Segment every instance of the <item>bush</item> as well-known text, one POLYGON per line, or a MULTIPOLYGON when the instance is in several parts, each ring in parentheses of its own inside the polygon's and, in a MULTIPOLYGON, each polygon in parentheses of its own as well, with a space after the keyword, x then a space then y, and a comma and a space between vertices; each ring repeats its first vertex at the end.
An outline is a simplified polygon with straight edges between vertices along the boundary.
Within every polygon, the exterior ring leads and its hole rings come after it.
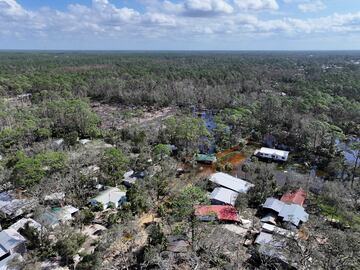
POLYGON ((20 187, 25 188, 30 187, 40 182, 46 174, 44 170, 42 165, 41 160, 35 158, 27 157, 23 152, 19 152, 16 156, 17 160, 12 174, 12 178, 16 187, 20 187))
POLYGON ((52 134, 51 130, 47 128, 40 128, 36 130, 35 133, 37 140, 45 140, 50 138, 52 134))

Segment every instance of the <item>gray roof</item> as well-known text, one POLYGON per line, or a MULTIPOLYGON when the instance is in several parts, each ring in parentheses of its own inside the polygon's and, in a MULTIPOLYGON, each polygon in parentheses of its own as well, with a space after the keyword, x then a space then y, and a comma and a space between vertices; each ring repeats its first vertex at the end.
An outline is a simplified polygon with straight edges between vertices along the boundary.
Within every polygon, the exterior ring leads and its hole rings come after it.
POLYGON ((126 198, 126 192, 122 191, 119 189, 115 187, 111 187, 101 192, 95 197, 90 200, 91 203, 95 203, 97 202, 103 204, 106 210, 108 204, 110 203, 114 203, 117 206, 119 202, 125 198, 126 198))
POLYGON ((267 244, 273 241, 273 237, 272 234, 264 232, 261 232, 257 237, 255 241, 256 244, 267 244))
POLYGON ((0 261, 0 270, 9 270, 8 265, 11 262, 15 259, 22 261, 23 259, 23 258, 20 254, 16 253, 14 253, 0 261))
POLYGON ((267 198, 267 199, 263 205, 262 204, 263 208, 270 209, 276 212, 280 212, 283 207, 284 207, 285 203, 277 199, 273 198, 267 198))
POLYGON ((36 201, 32 199, 31 200, 25 199, 16 199, 13 195, 8 192, 4 192, 0 193, 0 212, 1 212, 8 216, 12 216, 16 217, 34 208, 35 204, 36 201))
POLYGON ((0 256, 2 256, 7 253, 20 244, 24 243, 26 240, 24 237, 15 230, 13 229, 7 229, 0 232, 0 256))
POLYGON ((40 224, 34 220, 30 218, 23 218, 19 220, 16 223, 12 224, 9 228, 13 229, 17 231, 21 230, 19 229, 24 229, 27 224, 30 225, 28 226, 37 229, 35 230, 41 231, 41 224, 40 224))
POLYGON ((220 187, 216 187, 210 195, 210 199, 222 202, 226 204, 235 205, 235 202, 239 194, 236 192, 232 190, 220 187))
POLYGON ((214 174, 210 176, 210 181, 216 184, 240 193, 246 193, 250 188, 254 186, 254 185, 239 178, 234 177, 228 174, 222 173, 223 172, 219 172, 214 174))
POLYGON ((283 218, 284 221, 288 221, 297 226, 299 225, 300 221, 305 222, 308 220, 309 215, 307 214, 302 206, 295 204, 285 204, 284 206, 279 213, 279 216, 283 218))
MULTIPOLYGON (((286 221, 291 223, 297 226, 299 225, 300 221, 305 222, 307 221, 309 216, 305 211, 303 207, 297 204, 288 204, 274 198, 268 198, 264 204, 263 203, 263 208, 268 209, 270 209, 278 213, 278 216, 283 218, 283 221, 286 221)), ((267 222, 268 221, 264 218, 265 219, 261 221, 267 222)))
POLYGON ((283 252, 284 248, 286 245, 286 241, 282 239, 278 240, 275 239, 272 234, 264 232, 261 232, 257 237, 255 241, 255 243, 259 245, 258 250, 262 255, 273 257, 286 261, 286 258, 283 252))

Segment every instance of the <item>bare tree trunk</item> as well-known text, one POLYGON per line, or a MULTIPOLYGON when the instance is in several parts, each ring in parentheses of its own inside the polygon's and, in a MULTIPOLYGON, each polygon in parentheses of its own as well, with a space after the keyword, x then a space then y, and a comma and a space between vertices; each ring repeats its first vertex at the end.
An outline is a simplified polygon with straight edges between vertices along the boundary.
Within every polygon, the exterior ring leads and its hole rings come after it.
POLYGON ((354 166, 353 170, 351 183, 351 187, 353 187, 354 180, 355 178, 356 170, 357 168, 360 155, 360 151, 357 155, 354 166))

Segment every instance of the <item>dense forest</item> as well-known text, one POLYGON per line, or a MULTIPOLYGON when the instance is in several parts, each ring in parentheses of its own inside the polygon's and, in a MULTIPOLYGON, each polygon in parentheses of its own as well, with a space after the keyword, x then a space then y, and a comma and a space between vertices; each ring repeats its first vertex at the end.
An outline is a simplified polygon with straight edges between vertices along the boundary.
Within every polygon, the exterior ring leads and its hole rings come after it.
MULTIPOLYGON (((310 214, 309 223, 303 228, 306 240, 294 240, 290 251, 297 254, 296 269, 359 269, 360 197, 360 52, 78 52, 0 52, 0 176, 1 192, 15 191, 25 197, 36 199, 36 207, 25 213, 37 220, 50 208, 44 197, 54 192, 67 194, 63 202, 80 208, 80 213, 71 223, 39 233, 29 229, 26 233, 29 237, 25 260, 15 263, 19 269, 43 269, 44 262, 55 262, 73 269, 292 269, 277 261, 263 258, 253 246, 247 247, 233 241, 234 237, 215 224, 200 223, 194 219, 194 205, 209 204, 207 170, 227 172, 245 179, 255 185, 246 195, 238 197, 235 205, 241 215, 252 220, 255 231, 259 207, 267 197, 276 197, 285 192, 301 188, 307 192, 307 210, 310 214), (89 206, 89 199, 97 194, 96 185, 117 187, 126 192, 127 202, 121 209, 104 212, 98 207, 89 206), (264 162, 252 156, 254 148, 264 146, 290 151, 290 160, 285 164, 264 162), (85 247, 89 241, 82 232, 83 227, 101 223, 106 230, 93 244, 94 248, 90 253, 85 247), (191 248, 180 254, 169 251, 171 240, 175 238, 190 244, 191 248), (199 165, 193 157, 200 154, 218 156, 214 165, 199 165), (123 174, 131 170, 139 175, 137 183, 125 188, 123 174), (145 226, 141 221, 145 215, 154 217, 145 226), (245 157, 240 163, 230 162, 240 154, 245 157), (211 242, 220 236, 220 243, 211 242)), ((5 216, 1 220, 1 226, 7 229, 15 220, 5 216)))

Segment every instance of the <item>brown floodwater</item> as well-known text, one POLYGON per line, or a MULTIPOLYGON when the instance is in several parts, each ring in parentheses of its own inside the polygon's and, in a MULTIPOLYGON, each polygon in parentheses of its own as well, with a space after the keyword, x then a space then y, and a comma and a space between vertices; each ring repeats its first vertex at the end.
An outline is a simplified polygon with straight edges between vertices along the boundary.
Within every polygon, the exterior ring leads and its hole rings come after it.
MULTIPOLYGON (((236 174, 238 170, 239 167, 245 162, 248 157, 247 155, 240 151, 240 147, 233 147, 220 152, 216 154, 217 160, 221 165, 224 165, 229 163, 232 165, 233 169, 232 174, 236 174)), ((203 164, 199 164, 198 167, 198 174, 201 176, 208 176, 216 172, 216 165, 214 164, 208 164, 210 165, 203 164)))

